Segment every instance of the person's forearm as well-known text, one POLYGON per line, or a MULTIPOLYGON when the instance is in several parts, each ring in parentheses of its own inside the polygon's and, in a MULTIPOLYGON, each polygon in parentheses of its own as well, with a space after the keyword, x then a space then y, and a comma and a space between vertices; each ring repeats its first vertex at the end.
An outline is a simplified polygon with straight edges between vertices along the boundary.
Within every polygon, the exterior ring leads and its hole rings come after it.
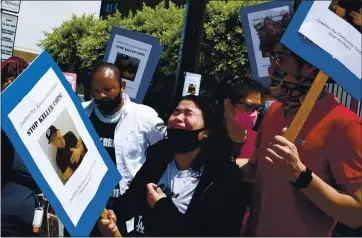
POLYGON ((307 188, 301 189, 301 192, 307 196, 312 202, 327 214, 338 221, 343 223, 353 228, 357 228, 362 226, 362 212, 361 203, 356 200, 350 195, 342 194, 326 183, 315 174, 313 172, 313 179, 307 188))

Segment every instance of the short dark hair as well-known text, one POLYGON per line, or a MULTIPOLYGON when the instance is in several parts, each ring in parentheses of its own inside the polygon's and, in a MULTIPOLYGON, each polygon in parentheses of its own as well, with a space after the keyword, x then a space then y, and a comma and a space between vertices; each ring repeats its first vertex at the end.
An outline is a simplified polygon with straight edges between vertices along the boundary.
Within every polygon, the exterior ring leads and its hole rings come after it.
POLYGON ((108 69, 112 70, 115 75, 116 75, 119 80, 121 79, 121 74, 119 70, 114 64, 106 62, 103 62, 98 64, 92 69, 90 77, 92 81, 94 73, 99 72, 103 72, 107 69, 108 69))
POLYGON ((240 99, 244 99, 251 93, 255 93, 255 92, 263 94, 265 90, 261 84, 261 83, 255 80, 249 78, 230 75, 221 81, 218 88, 216 92, 215 98, 218 104, 223 107, 223 103, 226 98, 228 98, 231 100, 232 104, 236 104, 240 99))
MULTIPOLYGON (((293 16, 291 12, 286 11, 282 13, 282 18, 279 20, 274 20, 272 16, 267 16, 259 23, 254 26, 259 36, 260 42, 260 50, 264 53, 270 53, 273 49, 276 44, 279 43, 289 24, 293 16)), ((297 65, 298 69, 298 73, 303 66, 308 63, 308 62, 283 45, 282 46, 286 49, 290 51, 291 55, 295 58, 297 65)), ((293 0, 293 8, 296 10, 299 6, 301 2, 298 0, 293 0)), ((320 71, 317 69, 315 73, 316 74, 320 71)))

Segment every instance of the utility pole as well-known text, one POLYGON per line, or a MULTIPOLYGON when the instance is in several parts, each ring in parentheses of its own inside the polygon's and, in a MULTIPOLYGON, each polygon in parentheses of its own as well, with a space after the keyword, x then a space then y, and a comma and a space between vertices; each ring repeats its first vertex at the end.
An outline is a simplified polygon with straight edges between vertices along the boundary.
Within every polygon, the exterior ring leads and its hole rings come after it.
POLYGON ((165 0, 164 7, 165 9, 169 9, 169 1, 171 0, 165 0))
POLYGON ((180 98, 182 96, 182 92, 184 83, 184 72, 190 72, 197 73, 203 33, 206 11, 206 7, 208 0, 187 0, 186 2, 183 28, 182 32, 177 71, 174 90, 174 99, 180 98))

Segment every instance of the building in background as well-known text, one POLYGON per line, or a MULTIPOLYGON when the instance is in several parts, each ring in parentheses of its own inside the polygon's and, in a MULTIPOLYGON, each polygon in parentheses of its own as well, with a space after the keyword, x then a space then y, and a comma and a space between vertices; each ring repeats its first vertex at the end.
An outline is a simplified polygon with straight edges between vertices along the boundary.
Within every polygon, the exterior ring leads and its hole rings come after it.
POLYGON ((14 47, 14 50, 13 55, 24 59, 25 60, 30 63, 39 55, 41 51, 26 49, 27 48, 14 47))
POLYGON ((18 13, 19 15, 21 1, 1 1, 0 8, 1 6, 1 61, 9 58, 13 56, 15 39, 17 29, 18 21, 18 13))
MULTIPOLYGON (((143 3, 147 5, 147 6, 154 7, 159 4, 162 0, 102 0, 100 11, 100 17, 104 17, 111 14, 115 13, 118 10, 122 16, 127 17, 130 11, 134 13, 138 10, 141 10, 143 6, 143 3)), ((165 0, 164 3, 165 4, 165 8, 168 8, 170 2, 172 2, 178 6, 183 6, 186 2, 186 0, 165 0)))

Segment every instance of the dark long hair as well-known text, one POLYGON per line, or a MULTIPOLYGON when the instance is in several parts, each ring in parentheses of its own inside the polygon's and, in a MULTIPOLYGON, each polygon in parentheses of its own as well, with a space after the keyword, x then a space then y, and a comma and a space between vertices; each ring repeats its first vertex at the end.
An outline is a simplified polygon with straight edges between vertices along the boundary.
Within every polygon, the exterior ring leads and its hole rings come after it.
MULTIPOLYGON (((222 161, 228 161, 225 158, 225 152, 228 151, 220 141, 225 134, 225 132, 223 128, 220 129, 220 122, 215 121, 215 107, 213 99, 211 97, 203 95, 198 96, 192 95, 188 95, 181 98, 174 103, 173 109, 175 109, 181 101, 191 101, 201 110, 205 128, 209 133, 208 138, 204 139, 200 147, 200 151, 199 155, 195 158, 191 166, 193 170, 199 171, 203 165, 207 165, 208 168, 212 168, 216 169, 222 165, 222 161)), ((173 158, 173 152, 167 142, 167 138, 150 147, 146 151, 147 156, 152 156, 152 157, 161 155, 163 157, 167 157, 167 162, 171 162, 173 158)))

